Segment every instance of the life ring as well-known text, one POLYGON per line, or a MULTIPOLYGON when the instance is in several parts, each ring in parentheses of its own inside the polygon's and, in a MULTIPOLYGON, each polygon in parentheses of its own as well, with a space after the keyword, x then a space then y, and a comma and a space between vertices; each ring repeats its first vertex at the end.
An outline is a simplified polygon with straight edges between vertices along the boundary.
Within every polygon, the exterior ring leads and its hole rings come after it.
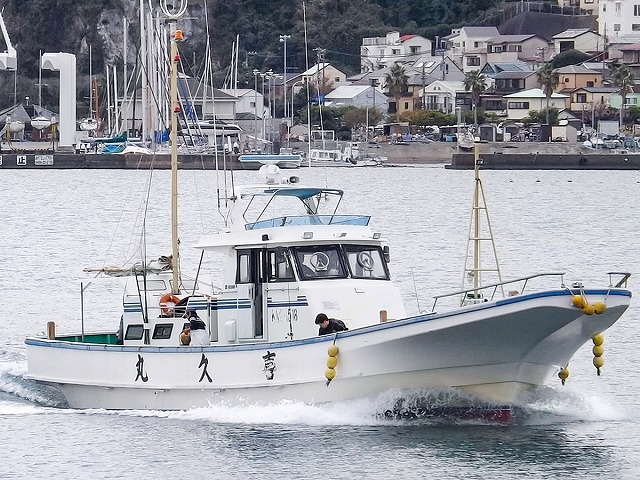
POLYGON ((172 294, 169 293, 164 295, 160 298, 159 303, 161 309, 164 314, 168 314, 171 307, 168 306, 167 302, 171 302, 175 305, 177 305, 180 300, 178 297, 172 294))

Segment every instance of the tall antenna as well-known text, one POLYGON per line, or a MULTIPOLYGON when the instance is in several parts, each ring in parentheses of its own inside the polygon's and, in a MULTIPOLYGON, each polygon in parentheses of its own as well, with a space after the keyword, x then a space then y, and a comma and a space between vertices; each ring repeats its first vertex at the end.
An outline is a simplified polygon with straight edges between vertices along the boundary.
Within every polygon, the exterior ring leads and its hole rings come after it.
MULTIPOLYGON (((461 300, 462 305, 481 302, 484 300, 481 292, 483 275, 492 275, 497 281, 489 283, 503 283, 498 262, 497 252, 492 231, 484 192, 479 172, 482 161, 479 157, 478 144, 474 144, 474 161, 475 185, 465 262, 462 284, 462 289, 467 292, 461 300), (489 257, 494 260, 487 266, 482 265, 483 253, 489 253, 489 257), (489 252, 485 251, 490 247, 489 252)), ((500 285, 503 297, 505 289, 500 285)))
POLYGON ((177 155, 177 119, 180 112, 177 90, 177 65, 179 61, 177 42, 182 39, 182 32, 176 28, 177 20, 185 13, 187 6, 187 0, 173 0, 169 7, 169 0, 160 0, 160 7, 170 26, 170 70, 171 126, 171 185, 172 189, 171 204, 172 244, 172 291, 174 295, 179 293, 179 260, 178 237, 178 220, 177 155))

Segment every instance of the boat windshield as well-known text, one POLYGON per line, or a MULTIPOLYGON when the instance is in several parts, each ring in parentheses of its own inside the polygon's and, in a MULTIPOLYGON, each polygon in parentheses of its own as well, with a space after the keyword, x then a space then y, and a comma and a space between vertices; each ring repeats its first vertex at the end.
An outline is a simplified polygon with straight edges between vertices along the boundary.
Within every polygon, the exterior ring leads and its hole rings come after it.
POLYGON ((389 272, 380 246, 356 245, 324 245, 318 246, 291 247, 296 262, 298 271, 302 280, 312 280, 332 278, 355 278, 389 280, 389 272))
POLYGON ((273 218, 245 224, 245 230, 252 230, 264 228, 287 226, 310 225, 346 225, 367 226, 370 220, 370 216, 349 215, 303 215, 299 216, 289 216, 273 218))

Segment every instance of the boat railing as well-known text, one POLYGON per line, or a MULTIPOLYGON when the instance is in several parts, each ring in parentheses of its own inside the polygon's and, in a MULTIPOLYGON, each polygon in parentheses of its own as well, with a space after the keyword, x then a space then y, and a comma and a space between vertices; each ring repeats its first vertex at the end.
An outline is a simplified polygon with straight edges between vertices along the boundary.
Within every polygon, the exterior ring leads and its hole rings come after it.
POLYGON ((513 296, 524 292, 530 280, 541 277, 560 277, 561 281, 561 287, 565 287, 563 277, 565 272, 559 273, 542 273, 496 283, 492 284, 482 285, 476 288, 474 287, 446 294, 434 296, 433 306, 431 311, 434 312, 438 301, 443 298, 458 296, 461 298, 460 305, 467 303, 477 303, 468 301, 470 300, 489 301, 494 299, 498 290, 502 291, 504 286, 517 284, 523 282, 522 287, 519 291, 515 290, 509 291, 508 295, 513 296), (489 296, 483 296, 482 292, 491 291, 489 296))
MULTIPOLYGON (((438 301, 444 298, 460 296, 460 305, 476 303, 493 300, 499 290, 503 292, 503 286, 512 285, 522 282, 522 287, 518 290, 509 290, 507 296, 513 296, 524 293, 530 280, 542 277, 560 277, 560 288, 568 288, 564 282, 564 272, 552 272, 550 273, 542 273, 505 281, 497 283, 484 285, 454 292, 435 296, 431 311, 434 312, 438 301), (489 296, 484 296, 483 292, 491 291, 489 296)), ((609 279, 609 288, 619 288, 627 286, 627 282, 632 273, 625 272, 607 272, 609 279), (621 276, 622 278, 614 284, 614 277, 621 276)), ((582 288, 583 286, 581 282, 575 282, 573 288, 582 288)))
POLYGON ((370 220, 370 216, 354 215, 302 215, 300 216, 285 216, 262 220, 246 224, 244 229, 249 230, 288 226, 315 225, 342 225, 367 226, 370 220))

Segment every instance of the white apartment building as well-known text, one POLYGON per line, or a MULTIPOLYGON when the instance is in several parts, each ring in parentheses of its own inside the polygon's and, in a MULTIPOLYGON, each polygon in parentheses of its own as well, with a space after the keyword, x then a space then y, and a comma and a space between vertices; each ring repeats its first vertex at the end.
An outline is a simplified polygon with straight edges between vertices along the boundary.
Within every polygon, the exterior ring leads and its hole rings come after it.
POLYGON ((361 72, 369 72, 392 66, 396 63, 414 62, 419 56, 431 53, 432 45, 431 40, 425 38, 418 35, 414 35, 410 34, 401 36, 399 32, 396 31, 388 33, 385 37, 367 37, 363 38, 361 49, 361 72))
POLYGON ((640 0, 599 0, 599 13, 598 26, 599 34, 607 39, 607 43, 618 43, 623 37, 627 36, 636 37, 640 36, 640 0))

